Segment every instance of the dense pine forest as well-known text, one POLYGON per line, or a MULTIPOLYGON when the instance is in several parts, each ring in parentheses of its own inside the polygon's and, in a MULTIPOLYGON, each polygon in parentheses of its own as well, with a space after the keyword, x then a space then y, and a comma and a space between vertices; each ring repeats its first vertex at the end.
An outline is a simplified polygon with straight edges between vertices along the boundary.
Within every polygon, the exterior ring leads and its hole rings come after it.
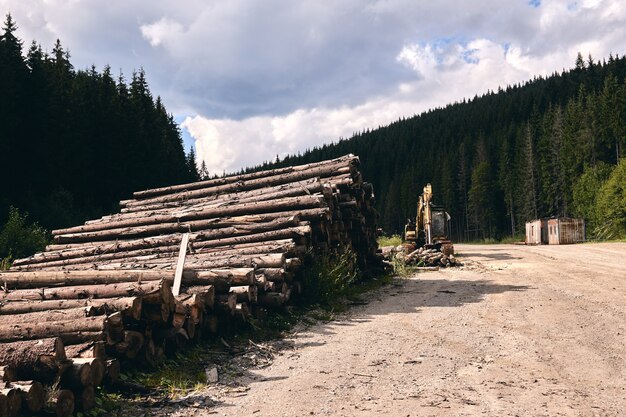
MULTIPOLYGON (((194 155, 185 155, 179 128, 158 97, 152 96, 143 70, 135 71, 128 82, 123 75, 113 75, 109 66, 99 72, 94 68, 77 70, 71 65, 69 53, 58 40, 49 53, 34 41, 27 49, 16 35, 17 24, 7 15, 0 37, 0 176, 2 183, 0 194, 0 258, 7 256, 10 249, 13 256, 21 256, 33 246, 32 242, 18 242, 16 229, 22 229, 34 221, 48 229, 73 225, 117 209, 116 202, 138 189, 195 180, 198 176, 194 155)), ((38 245, 42 239, 35 239, 38 245)))
POLYGON ((522 85, 506 86, 495 91, 398 121, 388 126, 356 134, 351 138, 259 166, 254 169, 311 162, 353 153, 361 157, 364 173, 374 183, 382 225, 386 233, 399 233, 410 216, 415 216, 417 198, 426 182, 432 183, 437 203, 446 207, 453 219, 453 236, 456 241, 501 239, 510 236, 523 234, 525 222, 533 218, 559 216, 581 216, 587 220, 588 238, 626 238, 626 163, 620 163, 626 143, 626 58, 614 56, 599 62, 590 57, 584 59, 579 53, 573 69, 544 78, 538 77, 522 85))

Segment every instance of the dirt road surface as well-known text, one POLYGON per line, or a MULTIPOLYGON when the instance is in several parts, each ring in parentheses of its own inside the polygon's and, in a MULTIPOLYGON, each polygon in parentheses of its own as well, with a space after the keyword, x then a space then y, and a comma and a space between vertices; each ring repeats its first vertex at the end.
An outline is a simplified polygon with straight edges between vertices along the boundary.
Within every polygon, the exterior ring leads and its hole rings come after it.
POLYGON ((246 390, 223 394, 214 408, 193 411, 187 408, 182 414, 239 416, 476 416, 626 416, 626 243, 531 247, 507 245, 457 245, 456 250, 467 263, 463 268, 419 273, 367 295, 367 304, 354 308, 339 320, 311 327, 293 336, 295 348, 283 351, 269 368, 253 371, 245 382, 246 390))

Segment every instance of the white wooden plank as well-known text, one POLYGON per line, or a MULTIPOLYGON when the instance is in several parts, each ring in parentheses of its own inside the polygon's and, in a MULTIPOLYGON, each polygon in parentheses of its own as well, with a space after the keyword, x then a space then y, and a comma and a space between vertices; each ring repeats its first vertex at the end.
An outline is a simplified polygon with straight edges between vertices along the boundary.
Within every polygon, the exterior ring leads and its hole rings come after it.
POLYGON ((184 264, 186 256, 189 240, 189 233, 184 233, 182 237, 176 269, 172 291, 174 296, 178 296, 180 294, 180 290, 182 282, 182 277, 184 268, 184 264))

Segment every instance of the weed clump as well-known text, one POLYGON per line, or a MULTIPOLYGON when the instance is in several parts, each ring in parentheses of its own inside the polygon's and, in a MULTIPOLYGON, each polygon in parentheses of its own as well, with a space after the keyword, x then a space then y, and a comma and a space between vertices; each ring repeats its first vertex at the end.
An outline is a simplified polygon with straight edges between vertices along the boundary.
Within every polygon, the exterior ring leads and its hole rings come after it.
POLYGON ((382 236, 378 238, 378 243, 379 247, 388 246, 398 246, 402 244, 402 238, 399 234, 395 234, 391 236, 382 236))
POLYGON ((311 264, 307 266, 302 273, 302 280, 304 289, 303 300, 304 304, 309 305, 328 305, 340 298, 347 296, 349 287, 357 281, 360 275, 358 267, 356 254, 351 249, 343 252, 333 251, 315 256, 307 256, 311 264))

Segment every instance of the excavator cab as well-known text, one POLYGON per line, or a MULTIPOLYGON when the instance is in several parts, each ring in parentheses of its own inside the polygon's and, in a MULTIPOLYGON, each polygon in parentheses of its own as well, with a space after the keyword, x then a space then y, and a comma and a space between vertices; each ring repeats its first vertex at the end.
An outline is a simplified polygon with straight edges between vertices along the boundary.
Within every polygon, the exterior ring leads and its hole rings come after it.
POLYGON ((435 248, 441 250, 444 254, 449 255, 454 254, 454 248, 452 243, 449 239, 450 233, 450 223, 451 217, 443 208, 432 203, 432 188, 431 184, 427 184, 419 198, 418 203, 416 221, 412 222, 410 218, 405 228, 405 242, 412 243, 419 247, 435 248))

